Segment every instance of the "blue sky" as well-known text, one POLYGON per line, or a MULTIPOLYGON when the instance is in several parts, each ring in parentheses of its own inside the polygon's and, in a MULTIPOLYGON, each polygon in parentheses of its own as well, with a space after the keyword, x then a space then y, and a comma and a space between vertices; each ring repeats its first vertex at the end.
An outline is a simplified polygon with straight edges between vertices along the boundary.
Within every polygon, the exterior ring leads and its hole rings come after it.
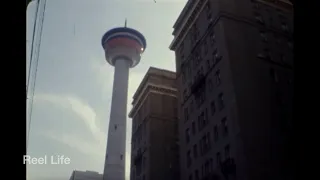
MULTIPOLYGON (((102 35, 111 28, 124 25, 124 19, 128 17, 128 26, 137 29, 146 37, 147 47, 139 65, 130 70, 128 97, 128 112, 131 108, 132 96, 149 67, 152 66, 175 71, 175 60, 174 53, 170 51, 168 47, 173 39, 172 32, 172 27, 187 0, 157 0, 157 4, 150 0, 47 0, 38 68, 37 82, 35 92, 32 121, 28 153, 34 157, 57 155, 67 156, 72 160, 70 165, 27 165, 27 172, 28 180, 60 180, 69 178, 73 170, 90 170, 102 173, 103 169, 110 109, 113 77, 114 70, 112 66, 108 65, 104 58, 104 53, 100 43, 102 35)), ((27 52, 29 54, 35 8, 34 2, 29 5, 27 12, 27 52)), ((130 162, 131 121, 128 117, 127 138, 127 171, 126 176, 128 177, 130 162)))

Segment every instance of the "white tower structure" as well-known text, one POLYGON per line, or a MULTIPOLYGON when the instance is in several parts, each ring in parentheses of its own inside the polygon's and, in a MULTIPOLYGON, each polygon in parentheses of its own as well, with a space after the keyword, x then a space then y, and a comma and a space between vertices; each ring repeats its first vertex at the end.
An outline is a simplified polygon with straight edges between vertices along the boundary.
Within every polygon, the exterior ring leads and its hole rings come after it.
POLYGON ((125 157, 126 135, 127 101, 128 80, 129 72, 129 68, 135 67, 139 63, 141 55, 144 51, 146 47, 146 41, 143 35, 139 31, 125 27, 116 28, 112 29, 105 33, 102 39, 102 45, 104 49, 107 62, 111 65, 115 67, 114 76, 112 100, 108 135, 107 146, 103 176, 103 180, 125 180, 125 157))

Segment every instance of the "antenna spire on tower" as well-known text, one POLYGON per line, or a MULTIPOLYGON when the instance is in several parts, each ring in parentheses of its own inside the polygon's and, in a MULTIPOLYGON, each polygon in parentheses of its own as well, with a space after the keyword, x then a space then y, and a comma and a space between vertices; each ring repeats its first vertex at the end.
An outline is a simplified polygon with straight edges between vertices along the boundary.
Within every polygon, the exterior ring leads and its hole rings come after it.
POLYGON ((125 26, 124 26, 126 29, 127 25, 127 17, 125 20, 125 26))

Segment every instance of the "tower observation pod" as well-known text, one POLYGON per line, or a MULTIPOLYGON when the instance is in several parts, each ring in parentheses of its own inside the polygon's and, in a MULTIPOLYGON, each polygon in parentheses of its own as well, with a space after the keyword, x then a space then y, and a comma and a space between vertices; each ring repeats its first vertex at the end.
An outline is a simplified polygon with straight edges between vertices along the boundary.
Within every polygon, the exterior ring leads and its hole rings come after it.
POLYGON ((103 35, 102 40, 102 46, 104 49, 107 62, 111 65, 115 67, 114 74, 113 90, 111 108, 109 127, 107 145, 103 176, 103 180, 125 180, 125 162, 126 130, 127 104, 128 79, 129 73, 129 69, 134 67, 139 63, 142 54, 146 48, 146 41, 143 35, 139 32, 133 29, 125 27, 118 27, 110 30, 103 35))

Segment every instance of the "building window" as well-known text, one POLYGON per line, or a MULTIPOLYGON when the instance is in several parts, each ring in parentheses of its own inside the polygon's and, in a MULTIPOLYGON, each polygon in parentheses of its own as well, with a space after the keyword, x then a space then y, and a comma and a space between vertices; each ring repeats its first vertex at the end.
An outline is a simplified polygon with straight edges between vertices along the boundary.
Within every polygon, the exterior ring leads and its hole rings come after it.
POLYGON ((208 81, 209 91, 212 91, 213 89, 213 83, 212 79, 209 79, 208 81))
POLYGON ((200 88, 199 89, 196 96, 196 103, 198 107, 198 108, 202 105, 205 100, 206 92, 206 88, 205 90, 204 86, 200 88))
POLYGON ((288 25, 286 23, 282 23, 281 27, 284 32, 288 32, 288 25))
POLYGON ((205 162, 205 171, 204 169, 205 172, 204 173, 206 177, 209 173, 209 160, 208 160, 206 161, 205 162))
POLYGON ((280 45, 281 43, 281 38, 279 36, 275 35, 276 43, 276 44, 280 45))
POLYGON ((289 40, 287 43, 289 48, 292 49, 293 49, 293 42, 289 40))
POLYGON ((201 167, 201 173, 203 178, 205 176, 204 172, 205 174, 204 169, 204 164, 202 164, 201 167))
POLYGON ((115 123, 114 128, 116 131, 117 129, 117 125, 115 123))
POLYGON ((193 147, 193 150, 194 158, 197 158, 198 156, 197 145, 196 143, 193 147))
POLYGON ((228 131, 227 118, 226 117, 222 119, 221 122, 223 135, 226 136, 228 135, 228 131))
POLYGON ((205 125, 207 125, 208 122, 205 116, 205 114, 203 111, 198 117, 198 130, 201 131, 205 125))
POLYGON ((214 64, 213 62, 214 65, 218 63, 222 58, 222 56, 218 54, 218 51, 216 47, 213 51, 213 60, 214 64))
POLYGON ((206 141, 208 148, 209 151, 211 149, 211 145, 210 142, 211 144, 210 132, 207 132, 206 137, 206 141))
POLYGON ((210 2, 207 2, 206 7, 205 6, 207 18, 209 21, 212 21, 212 16, 211 11, 210 2))
POLYGON ((205 119, 207 125, 209 122, 208 113, 208 109, 206 107, 205 112, 205 119))
POLYGON ((193 110, 194 104, 193 100, 191 100, 190 107, 190 111, 192 114, 193 110))
POLYGON ((194 121, 192 121, 192 134, 194 135, 196 132, 196 125, 194 121))
POLYGON ((200 180, 199 173, 199 171, 197 170, 195 170, 195 180, 200 180))
POLYGON ((270 74, 272 78, 274 81, 274 82, 278 83, 279 81, 278 75, 274 69, 270 69, 270 74))
POLYGON ((182 65, 181 70, 181 74, 182 78, 181 76, 182 80, 183 85, 184 84, 186 80, 186 69, 185 65, 182 65))
POLYGON ((185 109, 184 107, 184 112, 185 122, 188 121, 189 117, 189 114, 187 106, 185 109))
POLYGON ((220 70, 217 70, 215 74, 216 82, 217 86, 221 84, 221 75, 220 70))
POLYGON ((213 172, 213 159, 211 157, 209 160, 210 172, 213 172))
POLYGON ((264 25, 264 21, 261 15, 257 13, 255 13, 255 18, 258 23, 262 25, 264 25))
POLYGON ((215 115, 216 109, 215 101, 212 101, 210 105, 211 110, 211 114, 213 117, 214 113, 215 115))
POLYGON ((268 42, 268 39, 266 33, 264 31, 260 31, 260 35, 262 39, 263 42, 268 42))
POLYGON ((208 41, 204 40, 204 45, 203 45, 205 56, 208 52, 208 47, 207 42, 208 41))
POLYGON ((121 161, 123 159, 123 155, 121 153, 120 158, 121 161))
POLYGON ((210 70, 211 66, 210 60, 207 60, 207 64, 208 72, 210 70))
POLYGON ((192 30, 192 41, 195 42, 197 41, 200 33, 198 28, 197 27, 195 23, 192 30))
POLYGON ((200 139, 199 144, 200 150, 200 154, 203 155, 204 154, 203 143, 202 139, 200 139))
POLYGON ((147 168, 146 167, 146 157, 143 157, 142 162, 143 169, 147 168))
POLYGON ((201 155, 203 155, 207 153, 210 149, 211 148, 210 143, 210 134, 209 132, 205 134, 204 135, 201 139, 200 142, 201 155))
POLYGON ((187 153, 187 167, 191 167, 190 166, 192 162, 191 156, 191 152, 190 149, 187 153))
POLYGON ((286 58, 284 54, 280 54, 280 59, 282 63, 286 63, 286 61, 287 63, 286 58))
POLYGON ((190 129, 188 127, 185 132, 186 134, 186 142, 189 143, 190 139, 190 129))
POLYGON ((184 48, 184 43, 182 42, 179 49, 179 53, 182 54, 183 54, 184 48))
POLYGON ((184 60, 184 54, 182 54, 181 57, 181 62, 185 61, 184 60))
POLYGON ((203 111, 201 114, 202 117, 201 117, 203 121, 203 126, 207 125, 208 123, 208 121, 206 117, 207 117, 206 114, 207 108, 204 113, 203 111))
POLYGON ((220 165, 221 163, 221 156, 220 152, 217 152, 216 154, 217 164, 220 165))
POLYGON ((224 102, 224 98, 223 93, 220 93, 218 97, 218 102, 219 110, 221 111, 224 107, 225 106, 224 102))
POLYGON ((219 138, 218 128, 216 124, 214 127, 214 141, 217 142, 219 138))
POLYGON ((230 157, 230 145, 226 145, 225 148, 225 159, 231 158, 230 157))
POLYGON ((187 90, 186 88, 183 93, 183 100, 186 101, 188 97, 187 90))
POLYGON ((213 46, 215 42, 216 38, 214 33, 212 32, 210 35, 210 42, 211 46, 213 46))

